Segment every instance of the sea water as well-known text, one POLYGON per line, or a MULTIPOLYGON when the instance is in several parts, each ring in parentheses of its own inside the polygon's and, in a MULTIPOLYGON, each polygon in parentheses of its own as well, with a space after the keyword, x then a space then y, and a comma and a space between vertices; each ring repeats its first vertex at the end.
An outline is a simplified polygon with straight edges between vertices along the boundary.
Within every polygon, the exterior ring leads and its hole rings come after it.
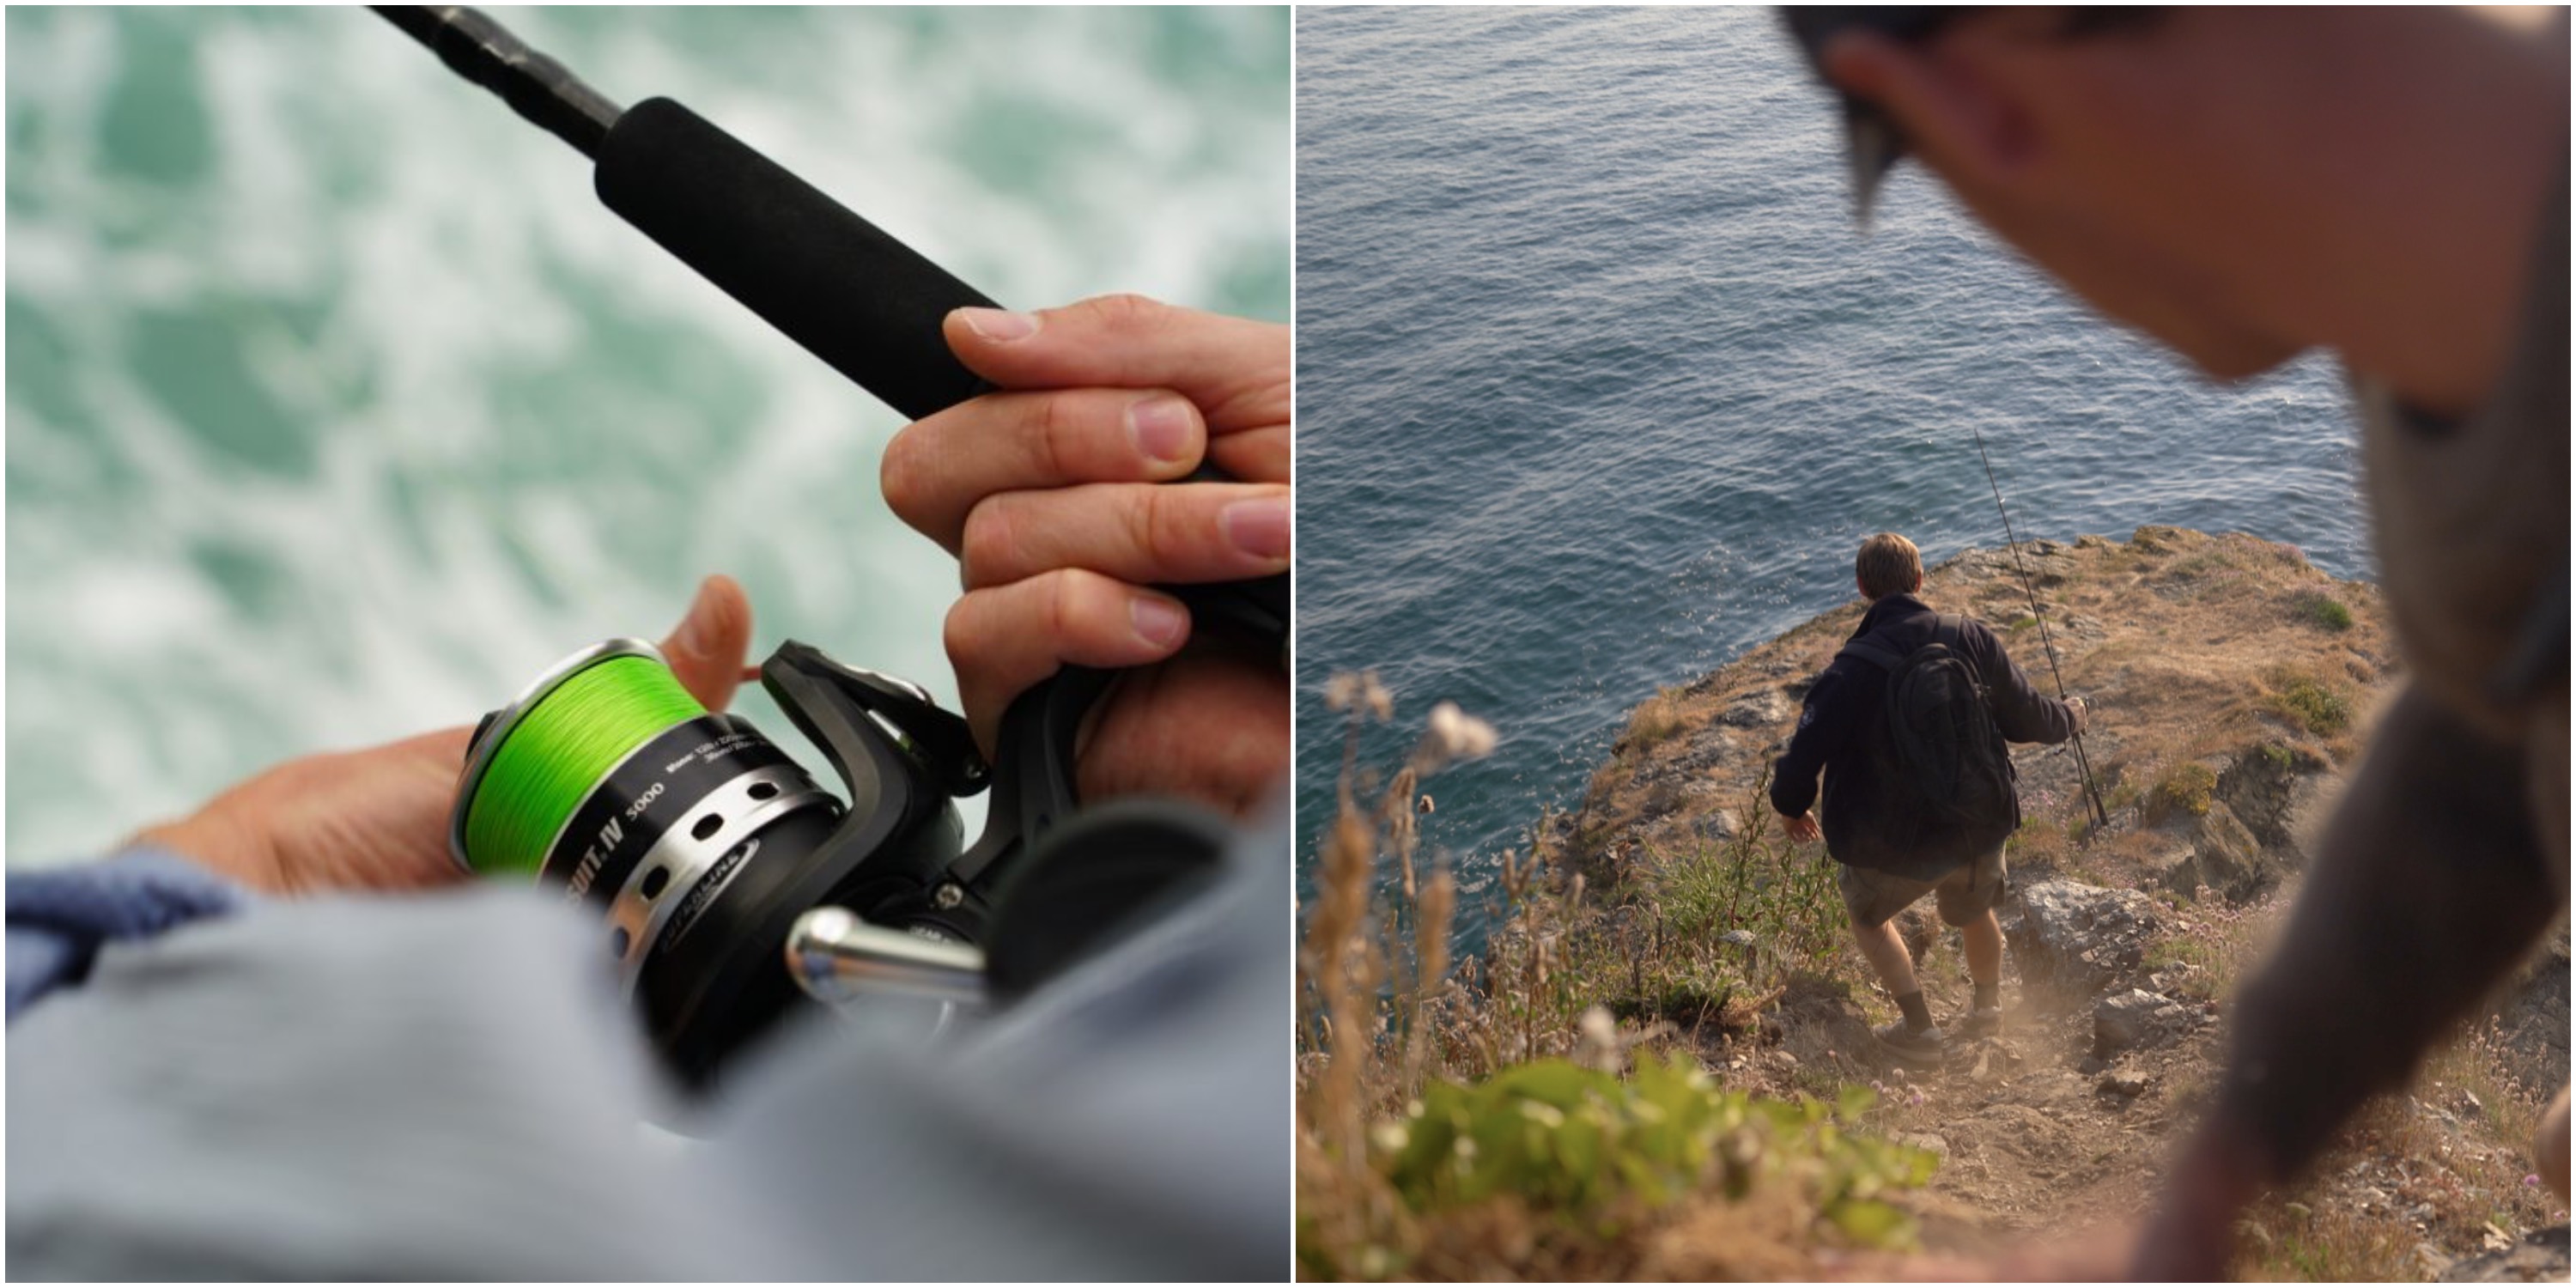
MULTIPOLYGON (((720 294, 597 204, 585 161, 373 14, 351 9, 19 9, 7 19, 7 859, 12 865, 79 858, 278 759, 474 721, 564 654, 610 635, 662 636, 706 572, 729 571, 747 586, 759 618, 754 659, 790 636, 955 696, 938 631, 957 586, 954 562, 893 518, 876 495, 877 456, 902 420, 720 294)), ((1004 302, 1033 307, 1119 289, 1277 321, 1289 317, 1289 24, 1284 10, 787 10, 727 7, 492 11, 615 101, 674 96, 1004 302)), ((782 740, 794 737, 763 697, 743 708, 782 740)))
MULTIPOLYGON (((1429 781, 1425 843, 1453 855, 1469 939, 1486 926, 1498 857, 1546 807, 1573 805, 1635 703, 1853 598, 1851 560, 1862 538, 1885 529, 1910 535, 1930 560, 2004 539, 1971 431, 1981 431, 2023 537, 2125 536, 2141 522, 2243 531, 2294 544, 2336 576, 2370 576, 2347 393, 2335 367, 2315 357, 2236 388, 2211 385, 2141 339, 2102 322, 1980 228, 1910 162, 1891 176, 1869 236, 1855 229, 1839 113, 1769 9, 1309 9, 1298 12, 1298 817, 1307 838, 1330 815, 1345 742, 1322 691, 1333 673, 1374 667, 1397 698, 1397 722, 1360 739, 1360 764, 1393 767, 1436 700, 1453 700, 1499 726, 1497 754, 1429 781)), ((1312 839, 1301 857, 1300 896, 1311 895, 1312 839)))

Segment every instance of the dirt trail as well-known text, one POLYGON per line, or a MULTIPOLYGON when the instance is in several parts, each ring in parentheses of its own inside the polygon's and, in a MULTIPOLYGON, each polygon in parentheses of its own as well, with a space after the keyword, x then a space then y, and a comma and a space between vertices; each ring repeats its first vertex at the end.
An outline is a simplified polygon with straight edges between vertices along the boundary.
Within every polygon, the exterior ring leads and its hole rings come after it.
MULTIPOLYGON (((2375 587, 2330 579, 2287 545, 2149 525, 2128 541, 2027 542, 2021 552, 2057 645, 2066 686, 2094 706, 2086 746, 2111 825, 2087 836, 2075 760, 2062 748, 2015 748, 2027 825, 2011 847, 2005 1033, 1998 1039, 1955 1043, 1942 1068, 1908 1073, 1887 1063, 1866 1032, 1895 1009, 1858 971, 1797 980, 1753 1028, 1697 1028, 1687 1038, 1728 1083, 1784 1092, 1862 1081, 1882 1088, 1880 1127, 1939 1151, 1945 1161, 1921 1206, 1927 1249, 1969 1254, 2128 1229, 2146 1212, 2168 1157, 2195 1120, 2220 1059, 2224 1003, 2284 906, 2377 706, 2398 687, 2396 652, 2375 587)), ((2302 1188, 2260 1202, 2249 1216, 2247 1273, 2304 1277, 2421 1277, 2564 1217, 2553 1198, 2522 1184, 2529 1104, 2567 1079, 2567 958, 2563 928, 2554 953, 2490 1008, 2498 1021, 2427 1069, 2412 1096, 2367 1111, 2302 1188)), ((1788 736, 1806 686, 1847 636, 1862 606, 1856 601, 1644 704, 1557 838, 1595 883, 1651 889, 1661 866, 1739 834, 1762 772, 1788 736)), ((1925 600, 1987 621, 2043 692, 2053 689, 2028 602, 2006 551, 1969 551, 1928 571, 1925 600)), ((1945 1023, 1970 1001, 1954 932, 1936 932, 1925 908, 1907 914, 1930 1005, 1945 1023)))

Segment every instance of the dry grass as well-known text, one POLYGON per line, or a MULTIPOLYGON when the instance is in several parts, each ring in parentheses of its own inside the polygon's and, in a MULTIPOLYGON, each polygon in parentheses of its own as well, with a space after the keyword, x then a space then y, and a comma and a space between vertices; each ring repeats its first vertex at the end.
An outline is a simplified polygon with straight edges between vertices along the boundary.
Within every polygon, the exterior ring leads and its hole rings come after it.
POLYGON ((1674 688, 1665 688, 1639 704, 1632 712, 1621 742, 1626 746, 1641 750, 1649 748, 1679 732, 1684 724, 1684 706, 1682 695, 1674 688))

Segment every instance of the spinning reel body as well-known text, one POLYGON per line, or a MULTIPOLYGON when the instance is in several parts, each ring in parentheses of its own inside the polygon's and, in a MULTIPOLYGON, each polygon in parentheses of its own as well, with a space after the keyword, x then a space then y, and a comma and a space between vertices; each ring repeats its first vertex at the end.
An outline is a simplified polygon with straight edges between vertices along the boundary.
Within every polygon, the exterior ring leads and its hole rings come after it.
POLYGON ((815 648, 790 641, 762 665, 763 686, 830 763, 844 792, 837 800, 742 716, 664 709, 637 722, 601 705, 600 685, 676 686, 652 645, 619 638, 565 658, 475 732, 450 832, 456 860, 474 872, 525 872, 600 916, 604 944, 656 1047, 686 1084, 705 1085, 734 1053, 809 996, 842 1008, 866 1008, 887 995, 1003 1006, 1084 956, 1160 901, 1181 897, 1215 866, 1229 827, 1207 811, 1175 801, 1133 801, 1085 812, 1075 803, 1070 752, 1074 728, 1110 677, 1080 670, 1027 694, 1005 714, 1002 764, 987 766, 963 722, 909 682, 836 662, 815 648), (589 757, 610 767, 548 798, 518 780, 561 767, 567 728, 605 740, 589 757), (983 836, 965 848, 955 798, 995 791, 983 836), (537 854, 510 849, 506 813, 526 815, 514 835, 552 834, 537 854))

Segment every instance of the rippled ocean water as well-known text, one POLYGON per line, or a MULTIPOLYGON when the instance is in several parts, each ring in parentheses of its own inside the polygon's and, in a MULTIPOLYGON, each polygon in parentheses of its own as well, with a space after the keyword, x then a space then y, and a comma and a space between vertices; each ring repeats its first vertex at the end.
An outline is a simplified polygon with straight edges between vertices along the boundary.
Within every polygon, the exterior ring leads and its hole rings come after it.
MULTIPOLYGON (((473 720, 559 656, 609 634, 663 634, 706 571, 739 576, 760 614, 756 651, 792 635, 955 696, 938 637, 955 565, 892 518, 875 494, 876 456, 901 419, 752 318, 595 202, 585 161, 363 9, 11 9, 7 15, 7 860, 14 865, 79 857, 281 758, 473 720)), ((494 9, 494 15, 615 99, 675 96, 1003 301, 1038 306, 1117 289, 1278 321, 1289 316, 1289 23, 1284 10, 494 9)), ((784 739, 786 724, 750 690, 744 709, 784 739)))
MULTIPOLYGON (((1882 529, 1908 533, 1931 560, 2004 539, 1970 433, 1982 431, 2023 537, 2125 536, 2141 522, 2249 532, 2295 544, 2336 576, 2370 576, 2347 396, 2336 368, 2314 356, 2250 384, 2219 388, 2090 313, 1971 222, 1925 173, 1901 165, 1866 238, 1853 228, 1838 114, 1768 10, 1309 9, 1298 12, 1299 819, 1307 837, 1330 814, 1343 737, 1320 695, 1333 672, 1375 667, 1398 698, 1398 725, 1415 731, 1432 702, 1450 698, 1500 726, 1498 754, 1434 780, 1425 842, 1457 856, 1471 936, 1500 854, 1547 805, 1573 803, 1635 702, 1852 598, 1850 560, 1861 538, 1882 529)), ((1411 738, 1382 728, 1362 739, 1362 764, 1393 765, 1411 738)))

